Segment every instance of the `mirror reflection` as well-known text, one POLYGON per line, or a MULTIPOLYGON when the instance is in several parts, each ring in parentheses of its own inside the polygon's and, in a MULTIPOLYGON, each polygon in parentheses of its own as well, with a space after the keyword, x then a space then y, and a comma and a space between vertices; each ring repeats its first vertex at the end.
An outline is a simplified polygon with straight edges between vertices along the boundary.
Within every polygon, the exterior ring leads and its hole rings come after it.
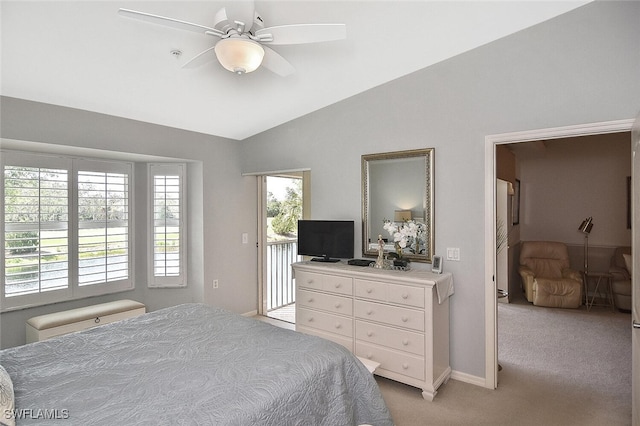
POLYGON ((433 198, 432 194, 433 174, 433 149, 416 150, 364 155, 362 157, 363 256, 377 256, 379 247, 378 238, 383 237, 385 253, 394 253, 412 261, 430 262, 433 254, 433 198))

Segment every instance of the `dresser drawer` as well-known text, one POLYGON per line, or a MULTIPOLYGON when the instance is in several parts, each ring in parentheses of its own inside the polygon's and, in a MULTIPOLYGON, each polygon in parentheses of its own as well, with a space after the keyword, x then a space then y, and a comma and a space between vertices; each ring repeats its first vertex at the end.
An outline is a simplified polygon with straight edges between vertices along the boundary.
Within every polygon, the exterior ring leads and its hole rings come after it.
POLYGON ((354 279, 354 292, 356 297, 364 298, 386 302, 387 300, 387 284, 381 282, 358 279, 354 279))
POLYGON ((356 279, 354 281, 356 297, 365 298, 378 301, 389 302, 408 306, 425 308, 425 288, 419 287, 395 284, 391 284, 375 281, 356 279))
POLYGON ((424 358, 406 353, 396 351, 378 346, 356 341, 356 345, 355 355, 361 357, 380 363, 379 368, 410 377, 419 380, 425 380, 425 372, 426 364, 424 358))
POLYGON ((425 306, 425 287, 417 287, 392 284, 388 284, 388 301, 394 303, 415 307, 424 308, 425 306))
POLYGON ((353 315, 352 298, 300 289, 296 293, 296 302, 298 307, 306 307, 328 311, 350 316, 353 315))
POLYGON ((355 333, 356 339, 395 349, 412 353, 423 357, 425 353, 425 338, 423 334, 406 330, 402 330, 366 321, 356 320, 356 331, 355 333))
POLYGON ((324 274, 320 274, 303 271, 296 271, 296 284, 300 287, 325 291, 352 296, 353 292, 353 278, 348 277, 324 274))
POLYGON ((297 307, 296 310, 296 324, 304 327, 308 327, 326 331, 348 337, 353 337, 353 321, 351 318, 313 310, 297 307))
POLYGON ((387 305, 360 300, 355 300, 354 305, 355 318, 364 319, 415 330, 421 331, 425 331, 425 316, 424 311, 387 305))

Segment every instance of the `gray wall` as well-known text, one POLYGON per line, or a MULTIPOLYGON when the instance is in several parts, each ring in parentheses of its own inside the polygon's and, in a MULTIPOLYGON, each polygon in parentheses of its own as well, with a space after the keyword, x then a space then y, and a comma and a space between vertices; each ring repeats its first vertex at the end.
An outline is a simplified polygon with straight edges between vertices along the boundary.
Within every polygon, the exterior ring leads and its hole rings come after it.
POLYGON ((520 230, 522 240, 550 240, 582 245, 584 237, 577 229, 583 219, 592 215, 594 225, 589 237, 589 244, 595 246, 631 246, 631 229, 627 227, 627 177, 631 175, 631 135, 626 133, 566 139, 548 142, 545 149, 526 156, 516 154, 520 170, 521 188, 520 230))
MULTIPOLYGON (((146 287, 147 260, 146 245, 146 166, 142 163, 136 163, 134 210, 136 223, 135 290, 128 292, 10 312, 0 314, 0 344, 2 348, 23 344, 25 340, 25 321, 32 316, 123 298, 130 298, 145 303, 149 311, 186 302, 206 302, 240 313, 255 311, 257 304, 257 281, 254 244, 241 245, 241 232, 249 233, 250 241, 256 240, 254 179, 241 177, 238 142, 201 134, 89 112, 6 97, 2 97, 0 106, 2 110, 0 129, 2 138, 46 144, 45 150, 76 152, 88 156, 100 151, 109 151, 104 155, 120 155, 124 152, 133 162, 150 155, 173 159, 181 159, 188 162, 188 183, 189 245, 188 286, 183 289, 150 289, 146 287), (213 290, 211 284, 214 278, 220 281, 219 289, 213 290)), ((5 142, 3 147, 31 148, 29 143, 5 142)))
POLYGON ((249 172, 310 167, 311 171, 312 218, 360 218, 360 158, 361 154, 431 147, 435 147, 435 219, 436 253, 442 254, 447 247, 460 247, 461 262, 445 262, 444 268, 453 272, 456 290, 451 300, 451 363, 454 370, 474 376, 485 377, 484 280, 484 156, 485 136, 508 132, 634 118, 640 109, 640 24, 640 2, 595 2, 554 19, 366 92, 253 137, 242 144, 242 171, 249 172))

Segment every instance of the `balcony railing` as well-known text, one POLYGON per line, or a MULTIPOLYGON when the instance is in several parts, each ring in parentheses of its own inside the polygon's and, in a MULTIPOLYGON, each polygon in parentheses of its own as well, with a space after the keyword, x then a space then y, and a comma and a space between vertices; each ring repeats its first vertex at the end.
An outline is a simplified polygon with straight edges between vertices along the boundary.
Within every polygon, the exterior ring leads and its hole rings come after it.
POLYGON ((303 259, 297 255, 297 239, 292 239, 267 243, 267 312, 295 303, 295 292, 291 264, 303 259))

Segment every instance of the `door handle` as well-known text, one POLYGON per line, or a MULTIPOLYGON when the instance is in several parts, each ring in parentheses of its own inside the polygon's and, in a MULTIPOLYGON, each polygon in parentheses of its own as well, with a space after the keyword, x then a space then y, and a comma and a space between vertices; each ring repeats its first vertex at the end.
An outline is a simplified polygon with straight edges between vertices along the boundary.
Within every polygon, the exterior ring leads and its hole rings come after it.
POLYGON ((636 329, 640 329, 640 323, 639 323, 634 320, 633 323, 633 328, 636 329))

